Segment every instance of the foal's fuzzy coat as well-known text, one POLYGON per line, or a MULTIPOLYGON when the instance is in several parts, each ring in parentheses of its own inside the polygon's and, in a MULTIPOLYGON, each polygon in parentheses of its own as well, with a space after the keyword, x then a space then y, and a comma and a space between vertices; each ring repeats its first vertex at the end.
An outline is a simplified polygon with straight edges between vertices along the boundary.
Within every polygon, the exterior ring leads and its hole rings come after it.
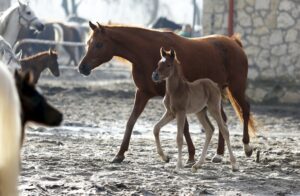
POLYGON ((204 163, 208 147, 213 133, 213 129, 211 123, 208 118, 206 112, 208 110, 212 116, 217 122, 219 128, 227 144, 233 171, 237 170, 236 159, 233 154, 230 143, 228 130, 225 123, 222 118, 221 113, 221 105, 222 97, 219 86, 210 79, 199 79, 193 82, 188 82, 183 75, 180 64, 176 57, 175 51, 171 49, 171 51, 167 52, 161 47, 161 59, 158 64, 158 68, 153 73, 152 77, 155 82, 166 80, 166 94, 164 98, 164 104, 166 109, 165 113, 158 123, 154 126, 154 132, 158 153, 164 161, 168 161, 168 157, 164 154, 160 144, 159 135, 160 129, 169 122, 175 118, 177 119, 177 135, 178 157, 176 169, 180 169, 182 166, 182 155, 183 133, 186 114, 195 113, 200 122, 203 126, 206 134, 206 138, 203 150, 200 159, 192 168, 194 172, 204 163))

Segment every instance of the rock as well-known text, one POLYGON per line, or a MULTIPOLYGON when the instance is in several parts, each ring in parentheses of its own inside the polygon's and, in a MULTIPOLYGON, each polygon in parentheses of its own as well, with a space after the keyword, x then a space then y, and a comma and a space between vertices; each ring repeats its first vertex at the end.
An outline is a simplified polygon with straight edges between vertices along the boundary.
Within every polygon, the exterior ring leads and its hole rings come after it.
POLYGON ((279 5, 279 8, 277 8, 281 11, 288 11, 288 13, 291 9, 295 7, 295 6, 294 2, 290 1, 281 1, 279 5))
POLYGON ((283 43, 283 34, 281 30, 276 30, 272 32, 270 37, 269 42, 271 45, 279 44, 283 43))
POLYGON ((270 0, 256 0, 255 3, 255 9, 258 10, 262 10, 263 9, 268 10, 268 8, 269 10, 270 0))
POLYGON ((239 12, 237 13, 238 17, 237 15, 237 20, 238 20, 240 25, 243 27, 248 27, 252 26, 252 19, 249 15, 244 12, 239 12))
POLYGON ((277 18, 277 22, 278 28, 288 28, 292 27, 295 23, 295 20, 291 17, 289 13, 285 12, 281 12, 277 18))
POLYGON ((297 40, 298 32, 297 30, 293 29, 289 29, 285 37, 285 41, 288 42, 293 42, 297 40))
POLYGON ((276 56, 280 56, 286 54, 287 50, 287 45, 276 45, 278 46, 274 46, 271 50, 271 54, 275 55, 276 56))

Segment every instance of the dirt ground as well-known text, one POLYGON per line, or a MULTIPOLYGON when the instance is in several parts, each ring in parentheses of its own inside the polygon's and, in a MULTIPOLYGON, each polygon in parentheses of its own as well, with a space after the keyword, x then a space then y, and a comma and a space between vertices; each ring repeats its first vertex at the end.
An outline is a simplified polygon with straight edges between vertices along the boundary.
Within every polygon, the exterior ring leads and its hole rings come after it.
MULTIPOLYGON (((129 150, 126 154, 126 159, 120 164, 110 164, 121 143, 126 123, 132 109, 135 89, 130 77, 130 72, 127 67, 107 65, 92 73, 89 77, 82 77, 73 67, 62 69, 61 77, 55 78, 47 73, 43 74, 39 86, 49 101, 64 113, 64 121, 62 127, 46 128, 34 125, 28 126, 25 145, 22 151, 22 168, 19 185, 20 195, 168 195, 300 195, 300 111, 298 106, 252 105, 252 111, 259 124, 259 133, 257 137, 252 139, 252 144, 255 148, 254 154, 248 159, 244 154, 242 141, 242 127, 229 104, 225 109, 229 118, 228 125, 231 135, 232 146, 240 167, 239 172, 232 172, 226 151, 223 163, 211 163, 210 160, 216 151, 218 130, 216 130, 210 146, 206 164, 196 173, 192 173, 190 168, 185 168, 178 172, 174 171, 176 162, 177 152, 175 139, 176 133, 176 126, 174 122, 162 129, 161 135, 163 148, 171 157, 170 163, 165 163, 160 160, 157 154, 152 129, 163 113, 164 109, 160 98, 151 100, 137 122, 132 136, 129 150), (256 152, 260 150, 260 162, 256 162, 256 152)), ((196 147, 196 158, 199 158, 204 142, 205 134, 201 132, 201 127, 193 116, 189 117, 191 135, 196 147)), ((184 145, 184 158, 187 159, 187 149, 184 145)))

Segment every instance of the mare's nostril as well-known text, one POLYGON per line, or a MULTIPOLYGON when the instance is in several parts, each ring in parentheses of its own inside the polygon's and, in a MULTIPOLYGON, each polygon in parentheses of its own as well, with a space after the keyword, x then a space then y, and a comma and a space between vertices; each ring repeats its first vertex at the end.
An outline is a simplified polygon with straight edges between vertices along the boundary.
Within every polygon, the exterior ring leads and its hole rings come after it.
POLYGON ((159 76, 157 72, 158 71, 154 71, 152 74, 152 80, 155 82, 159 81, 159 76))

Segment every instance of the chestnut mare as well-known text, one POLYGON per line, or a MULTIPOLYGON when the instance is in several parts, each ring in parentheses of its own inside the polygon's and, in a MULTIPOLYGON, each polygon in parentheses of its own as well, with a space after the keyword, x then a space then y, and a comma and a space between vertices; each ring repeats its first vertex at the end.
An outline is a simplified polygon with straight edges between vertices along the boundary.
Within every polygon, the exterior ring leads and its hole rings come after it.
MULTIPOLYGON (((223 87, 227 85, 232 95, 231 99, 236 112, 242 116, 244 125, 243 140, 245 152, 247 156, 251 156, 252 152, 252 148, 249 144, 250 140, 248 130, 248 124, 251 132, 255 133, 255 129, 250 114, 250 106, 246 100, 245 94, 247 78, 248 66, 247 57, 242 47, 240 39, 236 36, 229 37, 220 35, 216 35, 199 38, 195 38, 189 39, 181 37, 171 32, 163 32, 136 27, 120 26, 103 26, 99 24, 96 25, 90 22, 89 24, 92 30, 92 33, 88 41, 88 48, 87 52, 79 65, 79 72, 85 75, 89 75, 93 69, 105 62, 111 60, 115 55, 126 59, 132 63, 132 74, 134 82, 137 88, 133 110, 127 123, 124 137, 120 149, 112 162, 122 162, 125 158, 124 154, 128 149, 130 139, 133 127, 137 119, 144 109, 149 99, 158 96, 164 96, 165 92, 165 83, 160 84, 156 84, 152 81, 151 76, 152 72, 156 69, 158 60, 160 59, 159 49, 162 47, 168 49, 172 48, 176 50, 178 57, 182 63, 182 70, 185 76, 190 82, 200 78, 209 78, 223 87)), ((188 162, 194 162, 195 149, 188 130, 188 124, 186 121, 184 135, 187 142, 189 154, 189 158, 188 162)), ((217 158, 224 154, 224 139, 219 131, 219 139, 217 153, 217 158)), ((222 116, 226 122, 226 116, 222 109, 222 116)))
POLYGON ((33 74, 33 82, 36 84, 38 82, 41 72, 47 68, 49 68, 52 74, 57 77, 60 75, 59 68, 57 60, 58 57, 56 52, 51 49, 48 51, 42 52, 37 54, 20 60, 21 67, 21 71, 24 72, 26 72, 31 71, 33 74))
POLYGON ((187 114, 196 114, 199 121, 204 127, 206 136, 205 141, 200 160, 192 166, 192 171, 196 172, 205 161, 208 147, 213 134, 212 124, 207 116, 207 110, 216 121, 220 131, 226 142, 228 149, 233 172, 234 171, 238 170, 235 157, 233 154, 232 149, 230 144, 229 133, 225 122, 223 121, 221 111, 222 96, 220 87, 210 79, 199 79, 192 82, 187 81, 182 72, 180 62, 177 60, 175 51, 172 49, 168 52, 161 48, 161 59, 158 63, 158 68, 153 73, 152 78, 154 82, 166 81, 166 93, 163 101, 166 111, 163 116, 155 126, 153 131, 155 138, 158 153, 165 162, 169 162, 169 158, 164 153, 161 146, 159 137, 160 129, 172 120, 176 118, 177 122, 177 138, 178 158, 176 168, 178 171, 182 166, 182 156, 183 134, 185 119, 187 114))

